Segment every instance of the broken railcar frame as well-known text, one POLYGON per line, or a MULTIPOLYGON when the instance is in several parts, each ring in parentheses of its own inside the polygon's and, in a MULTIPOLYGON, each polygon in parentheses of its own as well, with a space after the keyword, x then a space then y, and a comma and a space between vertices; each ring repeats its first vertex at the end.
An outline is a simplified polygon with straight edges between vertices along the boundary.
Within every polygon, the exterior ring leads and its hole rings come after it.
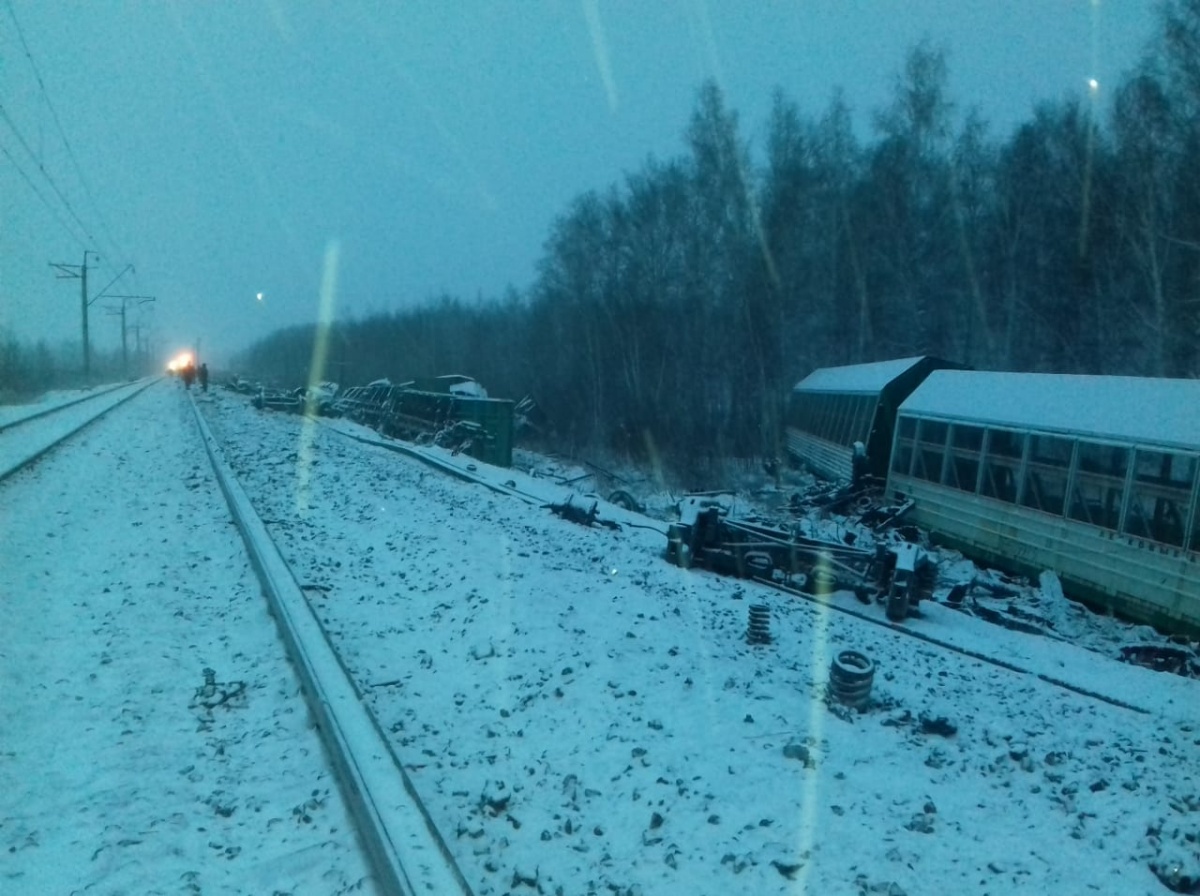
POLYGON ((724 518, 717 506, 699 510, 692 523, 681 522, 670 526, 668 532, 667 559, 682 567, 700 566, 719 573, 773 581, 777 575, 790 582, 802 576, 802 585, 813 590, 862 589, 880 562, 876 552, 798 536, 778 528, 724 518))

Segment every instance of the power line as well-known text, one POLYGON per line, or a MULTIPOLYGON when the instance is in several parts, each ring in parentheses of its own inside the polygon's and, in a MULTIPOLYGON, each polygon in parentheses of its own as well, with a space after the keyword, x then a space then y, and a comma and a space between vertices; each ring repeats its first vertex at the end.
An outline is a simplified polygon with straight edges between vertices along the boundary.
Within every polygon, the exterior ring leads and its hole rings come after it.
POLYGON ((86 247, 87 243, 80 239, 70 226, 64 221, 59 212, 39 190, 33 182, 4 146, 0 145, 0 150, 9 160, 34 193, 54 216, 58 222, 71 237, 82 246, 86 247))
POLYGON ((86 194, 101 224, 101 228, 109 242, 110 246, 117 250, 117 256, 127 258, 121 247, 114 238, 80 165, 55 109, 17 18, 11 0, 5 0, 5 4, 16 28, 17 33, 44 100, 51 113, 53 120, 86 194))
POLYGON ((46 179, 73 218, 94 245, 97 241, 79 217, 71 204, 42 164, 4 108, 0 103, 0 115, 16 136, 18 140, 37 165, 39 171, 46 179))

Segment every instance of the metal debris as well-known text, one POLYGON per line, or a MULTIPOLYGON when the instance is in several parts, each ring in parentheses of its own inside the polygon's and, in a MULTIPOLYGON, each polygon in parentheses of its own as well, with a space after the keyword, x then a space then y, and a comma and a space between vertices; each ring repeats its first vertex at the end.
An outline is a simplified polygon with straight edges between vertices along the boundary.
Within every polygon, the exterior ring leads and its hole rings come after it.
POLYGON ((562 518, 580 525, 588 527, 598 525, 619 531, 621 527, 618 523, 600 518, 597 512, 598 502, 593 500, 590 507, 573 504, 574 494, 562 502, 543 505, 543 509, 548 509, 562 518))
POLYGON ((1166 672, 1192 678, 1200 678, 1200 655, 1195 651, 1180 647, 1156 645, 1134 645, 1120 648, 1120 657, 1125 662, 1143 666, 1159 672, 1166 672))

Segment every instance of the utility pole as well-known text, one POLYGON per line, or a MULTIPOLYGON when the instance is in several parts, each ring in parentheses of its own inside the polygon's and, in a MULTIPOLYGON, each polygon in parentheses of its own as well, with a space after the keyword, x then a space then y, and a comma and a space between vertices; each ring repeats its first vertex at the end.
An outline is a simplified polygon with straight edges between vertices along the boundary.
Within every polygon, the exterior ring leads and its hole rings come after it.
POLYGON ((84 379, 90 378, 90 357, 88 311, 89 302, 87 296, 88 254, 93 255, 99 262, 99 254, 91 250, 85 250, 82 264, 78 266, 64 263, 50 263, 50 266, 58 271, 56 279, 81 279, 82 350, 83 366, 84 379))
POLYGON ((126 322, 126 309, 129 301, 136 300, 139 306, 156 301, 156 297, 152 296, 128 295, 106 295, 102 292, 97 298, 103 297, 122 300, 119 309, 110 305, 108 309, 110 313, 119 313, 121 320, 122 358, 122 368, 123 376, 128 377, 127 327, 126 322))
POLYGON ((135 339, 135 360, 139 373, 146 374, 150 353, 149 347, 151 342, 152 330, 149 324, 143 321, 129 325, 129 329, 133 332, 135 339))
MULTIPOLYGON (((129 324, 128 328, 133 334, 135 338, 135 365, 140 375, 144 375, 147 371, 148 361, 150 353, 149 349, 151 333, 151 327, 147 319, 147 315, 143 313, 136 316, 136 322, 129 324)), ((153 307, 146 309, 148 312, 153 311, 153 307)))
POLYGON ((104 296, 106 290, 126 273, 134 270, 134 266, 130 263, 106 285, 97 296, 89 300, 87 288, 88 258, 89 253, 99 262, 100 256, 92 250, 85 250, 82 264, 78 266, 64 263, 48 263, 58 271, 57 279, 81 279, 82 350, 83 354, 83 371, 85 379, 90 379, 90 351, 88 310, 91 304, 104 296))
POLYGON ((143 362, 142 343, 141 336, 144 325, 139 323, 130 325, 128 329, 132 330, 135 337, 135 358, 140 371, 143 367, 143 362))

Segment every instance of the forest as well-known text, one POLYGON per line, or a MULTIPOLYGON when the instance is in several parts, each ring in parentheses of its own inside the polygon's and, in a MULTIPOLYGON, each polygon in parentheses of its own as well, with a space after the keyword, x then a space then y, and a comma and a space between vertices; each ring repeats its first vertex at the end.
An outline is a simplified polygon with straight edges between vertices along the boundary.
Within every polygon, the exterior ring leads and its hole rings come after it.
POLYGON ((980 113, 949 96, 947 55, 924 42, 902 59, 888 104, 874 113, 869 139, 857 137, 848 103, 838 92, 815 117, 777 91, 760 147, 743 138, 738 116, 716 83, 699 85, 690 115, 681 109, 682 147, 672 159, 650 158, 620 180, 576 196, 547 232, 533 283, 473 301, 446 294, 405 310, 276 331, 238 358, 238 373, 286 385, 330 379, 345 385, 454 373, 473 375, 496 397, 532 396, 546 416, 548 446, 568 454, 656 460, 681 473, 698 474, 718 458, 780 456, 782 408, 792 385, 816 367, 931 354, 985 369, 1185 377, 1200 375, 1200 0, 1172 0, 1160 7, 1157 33, 1139 65, 1117 85, 1103 115, 1095 93, 1040 103, 1011 133, 995 137, 980 113))
POLYGON ((81 370, 81 342, 50 343, 43 339, 32 343, 22 342, 11 329, 0 324, 0 403, 23 401, 51 390, 77 388, 89 384, 146 375, 158 371, 157 361, 140 342, 134 348, 103 350, 92 347, 89 366, 92 375, 85 377, 81 370))
MULTIPOLYGON (((531 396, 546 413, 558 451, 663 459, 679 471, 698 471, 718 457, 778 456, 783 403, 792 384, 816 367, 926 354, 962 361, 981 369, 1191 377, 1200 371, 1200 0, 1164 5, 1156 39, 1137 69, 1119 84, 1105 121, 1090 96, 1043 103, 1005 139, 994 139, 977 111, 956 111, 943 50, 921 43, 905 59, 888 106, 876 112, 870 142, 856 140, 847 103, 836 93, 819 117, 808 117, 783 93, 775 94, 759 165, 740 133, 738 117, 714 82, 700 86, 677 158, 647 161, 620 182, 578 196, 559 216, 546 237, 535 283, 481 303, 444 296, 419 308, 330 325, 325 378, 352 383, 454 372, 475 376, 497 397, 531 396)), ((308 379, 316 327, 275 332, 243 358, 248 370, 292 383, 308 379)))

